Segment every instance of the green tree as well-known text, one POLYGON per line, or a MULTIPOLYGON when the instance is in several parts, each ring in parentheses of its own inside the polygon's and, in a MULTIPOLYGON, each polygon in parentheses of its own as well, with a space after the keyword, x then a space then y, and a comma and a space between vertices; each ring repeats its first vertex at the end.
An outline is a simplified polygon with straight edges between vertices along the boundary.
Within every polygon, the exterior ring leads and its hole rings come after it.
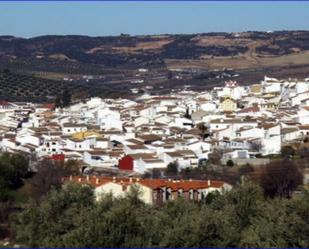
POLYGON ((93 191, 90 187, 73 184, 67 184, 61 189, 51 191, 38 206, 28 205, 25 210, 15 216, 13 220, 13 227, 16 231, 17 242, 31 247, 69 247, 73 248, 86 247, 111 247, 115 248, 158 247, 178 248, 183 247, 309 247, 308 238, 309 227, 308 222, 309 194, 306 190, 300 195, 287 199, 282 198, 266 199, 261 188, 249 181, 229 191, 221 194, 215 193, 211 201, 203 204, 198 204, 180 197, 161 206, 151 206, 142 202, 139 197, 140 189, 135 187, 124 197, 116 198, 109 194, 105 194, 98 202, 94 201, 93 191))
POLYGON ((80 173, 81 165, 81 161, 75 160, 71 160, 71 159, 67 161, 62 165, 63 171, 63 175, 67 176, 74 175, 78 175, 80 173))
POLYGON ((62 92, 58 93, 55 99, 55 107, 59 107, 61 108, 68 107, 71 103, 72 95, 68 87, 65 87, 62 92))
POLYGON ((295 154, 295 149, 291 146, 284 146, 283 148, 282 146, 281 153, 282 157, 285 158, 289 158, 294 156, 295 154))
POLYGON ((71 93, 68 88, 69 87, 65 87, 62 93, 62 97, 61 95, 62 101, 62 107, 66 107, 70 105, 71 103, 72 94, 71 93))
POLYGON ((56 108, 60 108, 58 107, 62 108, 63 107, 61 97, 60 95, 57 95, 55 99, 55 103, 54 103, 56 108))
POLYGON ((23 184, 23 178, 27 177, 27 176, 29 172, 29 160, 25 156, 18 154, 2 153, 0 157, 0 201, 4 201, 8 199, 10 195, 9 192, 10 190, 14 190, 22 186, 23 184))
POLYGON ((227 166, 229 167, 233 167, 234 165, 234 164, 233 160, 229 159, 226 163, 227 166))
POLYGON ((168 164, 165 172, 167 175, 177 175, 178 171, 178 167, 179 167, 177 162, 175 161, 176 162, 172 162, 168 164))
POLYGON ((291 199, 275 199, 271 201, 264 202, 264 204, 258 215, 252 218, 251 223, 243 232, 242 239, 240 243, 240 247, 258 247, 262 248, 267 247, 305 248, 309 246, 308 240, 309 228, 308 223, 309 215, 308 217, 309 209, 309 196, 308 191, 305 191, 303 196, 295 196, 291 199))
POLYGON ((77 221, 81 215, 85 215, 86 209, 94 204, 94 197, 92 189, 87 186, 83 186, 72 184, 67 184, 61 191, 53 190, 41 204, 40 206, 35 206, 30 204, 28 208, 13 218, 14 220, 14 227, 16 231, 16 239, 21 243, 23 243, 32 247, 59 247, 63 246, 63 241, 66 233, 77 228, 77 221))

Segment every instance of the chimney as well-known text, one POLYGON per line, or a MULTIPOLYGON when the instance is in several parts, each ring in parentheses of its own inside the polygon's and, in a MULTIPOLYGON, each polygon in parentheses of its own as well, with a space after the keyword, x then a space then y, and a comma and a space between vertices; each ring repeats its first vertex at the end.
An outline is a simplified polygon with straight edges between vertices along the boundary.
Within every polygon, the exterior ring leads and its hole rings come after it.
POLYGON ((99 184, 100 183, 100 179, 98 178, 96 178, 96 184, 99 184))
POLYGON ((211 183, 211 180, 209 178, 207 182, 209 187, 210 187, 211 183))
POLYGON ((116 181, 116 177, 114 175, 113 180, 114 184, 116 181))

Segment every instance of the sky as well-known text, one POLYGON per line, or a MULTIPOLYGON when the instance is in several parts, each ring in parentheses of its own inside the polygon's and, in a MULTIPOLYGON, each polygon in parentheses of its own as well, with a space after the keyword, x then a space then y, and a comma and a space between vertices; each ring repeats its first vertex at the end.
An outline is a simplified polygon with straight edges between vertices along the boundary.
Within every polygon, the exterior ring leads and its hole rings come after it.
POLYGON ((69 34, 94 36, 117 35, 124 33, 132 35, 179 33, 227 32, 256 31, 287 30, 309 30, 309 2, 216 2, 143 2, 139 1, 123 2, 73 2, 26 2, 0 2, 0 35, 12 35, 20 37, 31 37, 50 34, 63 35, 69 34))

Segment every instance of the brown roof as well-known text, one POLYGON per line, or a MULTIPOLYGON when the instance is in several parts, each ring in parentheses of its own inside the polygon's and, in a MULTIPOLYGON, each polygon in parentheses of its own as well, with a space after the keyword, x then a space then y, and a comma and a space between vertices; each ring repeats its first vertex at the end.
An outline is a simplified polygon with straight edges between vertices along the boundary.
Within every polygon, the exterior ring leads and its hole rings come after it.
POLYGON ((278 126, 278 124, 270 123, 272 124, 260 124, 259 127, 260 128, 268 129, 278 126))
POLYGON ((260 110, 258 106, 253 106, 251 107, 245 108, 239 111, 238 113, 242 113, 255 112, 259 112, 260 110))
POLYGON ((87 127, 87 125, 85 124, 69 123, 65 123, 64 122, 63 127, 87 127))
POLYGON ((302 125, 298 126, 299 129, 302 130, 309 130, 309 125, 302 125))
POLYGON ((162 140, 162 137, 154 134, 148 134, 150 135, 146 134, 148 135, 139 135, 138 138, 144 141, 155 141, 162 140))
POLYGON ((139 145, 125 145, 128 147, 133 150, 143 149, 147 149, 147 147, 141 144, 139 145))

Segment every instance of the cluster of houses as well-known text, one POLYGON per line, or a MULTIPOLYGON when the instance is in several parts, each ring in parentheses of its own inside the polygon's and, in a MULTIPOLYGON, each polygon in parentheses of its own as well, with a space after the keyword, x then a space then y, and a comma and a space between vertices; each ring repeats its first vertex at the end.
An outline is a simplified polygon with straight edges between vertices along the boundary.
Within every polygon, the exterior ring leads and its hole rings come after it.
POLYGON ((186 90, 163 96, 143 95, 134 100, 124 99, 103 99, 96 97, 84 102, 77 103, 62 109, 56 108, 51 104, 40 104, 0 101, 0 147, 2 151, 31 153, 39 158, 50 158, 66 160, 70 159, 79 160, 87 167, 100 168, 109 168, 140 173, 144 173, 155 169, 164 170, 169 163, 177 162, 179 168, 196 167, 207 160, 210 153, 218 150, 222 151, 223 158, 240 159, 253 159, 260 155, 279 154, 283 145, 303 140, 309 133, 309 78, 302 80, 293 79, 283 80, 265 77, 262 83, 248 86, 241 86, 232 81, 226 82, 225 86, 214 88, 210 91, 196 92, 186 90))
POLYGON ((220 193, 231 190, 232 186, 222 181, 206 180, 208 181, 196 180, 183 180, 161 179, 143 179, 130 177, 128 178, 120 177, 122 178, 114 177, 105 177, 91 176, 87 175, 86 177, 75 176, 71 176, 63 179, 64 185, 70 182, 72 182, 93 187, 96 200, 100 200, 105 194, 110 194, 115 198, 124 197, 134 188, 138 191, 140 199, 146 203, 160 205, 168 201, 175 200, 180 197, 186 200, 190 200, 198 202, 203 202, 209 193, 217 191, 216 192, 220 193))

